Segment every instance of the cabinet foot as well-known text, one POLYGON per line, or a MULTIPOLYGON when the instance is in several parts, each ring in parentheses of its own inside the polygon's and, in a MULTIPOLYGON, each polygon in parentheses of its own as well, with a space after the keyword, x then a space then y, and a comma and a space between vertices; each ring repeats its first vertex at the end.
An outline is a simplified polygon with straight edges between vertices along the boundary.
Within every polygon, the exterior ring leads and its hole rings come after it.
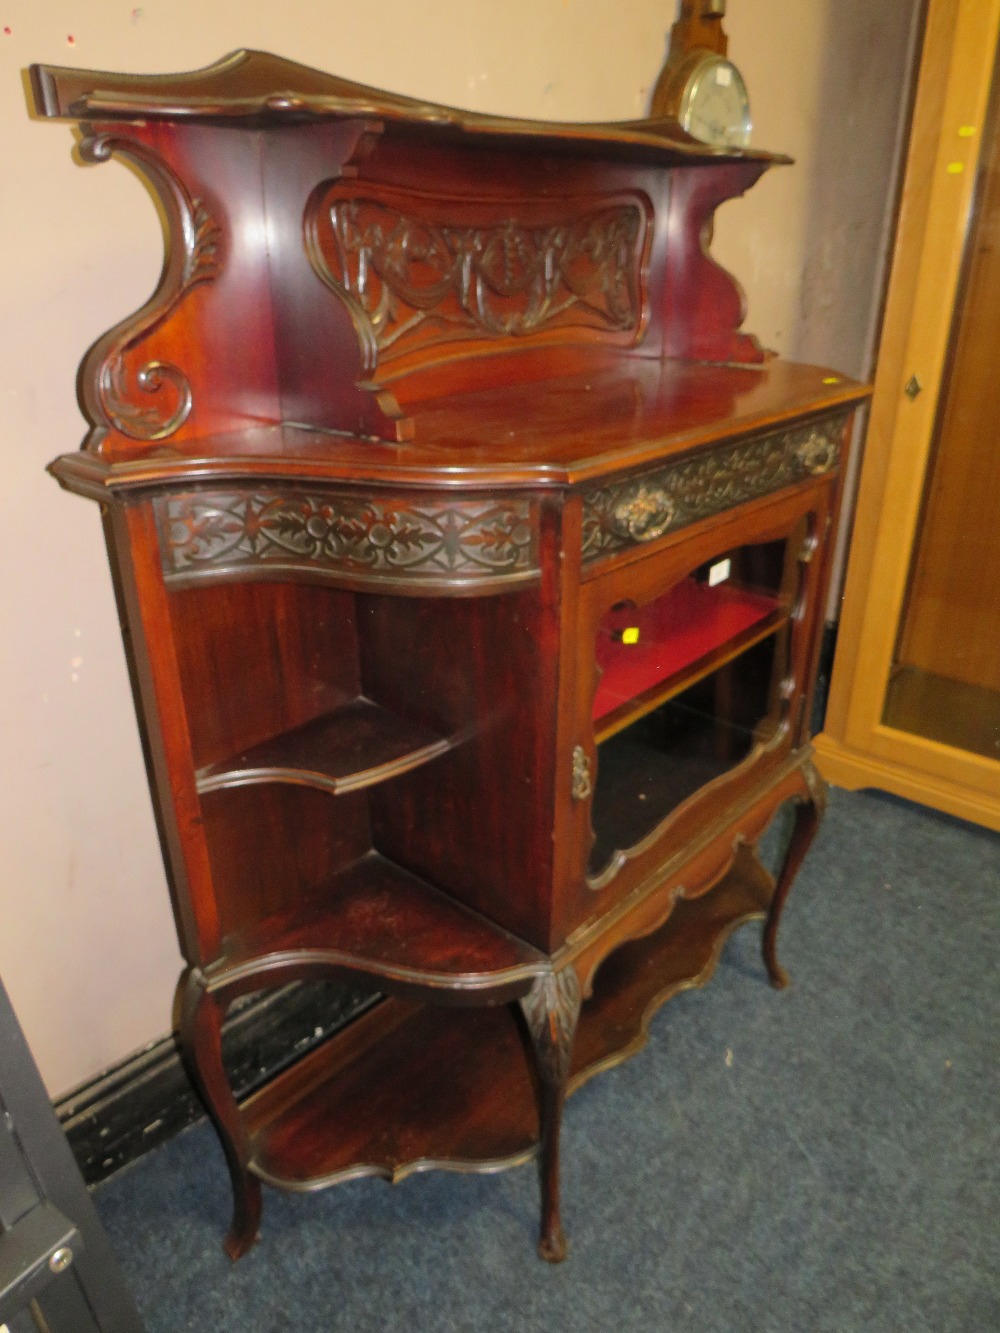
POLYGON ((806 761, 801 771, 803 786, 802 794, 797 798, 795 824, 778 878, 764 927, 762 946, 763 959, 771 985, 778 989, 785 989, 790 983, 790 975, 777 959, 777 934, 782 912, 791 887, 818 829, 821 817, 826 806, 826 788, 822 778, 811 761, 806 761))
POLYGON ((552 1234, 543 1234, 540 1239, 538 1249, 540 1257, 547 1262, 553 1264, 562 1262, 566 1259, 568 1252, 568 1246, 562 1226, 560 1223, 552 1234))
POLYGON ((573 1046, 582 1000, 580 984, 574 968, 568 967, 557 973, 544 973, 537 978, 531 991, 520 1002, 531 1038, 539 1083, 541 1219, 539 1250, 541 1257, 549 1262, 560 1262, 566 1257, 567 1247, 560 1216, 559 1145, 562 1117, 573 1046))
POLYGON ((232 1221, 223 1244, 225 1252, 234 1262, 249 1252, 259 1238, 262 1209, 262 1194, 260 1184, 254 1177, 243 1176, 238 1187, 234 1179, 234 1209, 232 1221))

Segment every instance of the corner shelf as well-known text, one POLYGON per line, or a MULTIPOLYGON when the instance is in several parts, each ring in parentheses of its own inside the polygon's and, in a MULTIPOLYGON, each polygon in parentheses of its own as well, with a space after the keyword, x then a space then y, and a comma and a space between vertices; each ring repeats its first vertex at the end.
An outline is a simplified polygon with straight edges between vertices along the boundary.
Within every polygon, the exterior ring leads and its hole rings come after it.
POLYGON ((789 618, 777 597, 726 584, 712 587, 689 578, 676 585, 667 595, 649 606, 631 611, 630 620, 641 632, 636 645, 620 644, 603 632, 597 640, 597 661, 601 674, 594 701, 595 740, 602 742, 732 660, 785 624, 789 618))
MULTIPOLYGON (((535 1153, 539 1134, 536 1096, 522 1029, 511 1006, 450 1010, 390 998, 244 1102, 242 1109, 252 1147, 251 1171, 266 1182, 297 1190, 316 1190, 348 1178, 375 1174, 397 1182, 412 1173, 433 1168, 486 1172, 528 1160, 535 1153)), ((647 937, 625 944, 601 965, 593 996, 584 1004, 576 1040, 568 1090, 575 1091, 592 1076, 631 1057, 644 1046, 651 1017, 673 994, 708 983, 727 939, 741 925, 764 917, 773 892, 773 879, 752 862, 749 870, 734 868, 707 895, 678 902, 666 924, 647 937)))
POLYGON ((197 790, 202 794, 227 788, 275 782, 303 785, 338 794, 358 790, 410 771, 448 751, 454 743, 421 726, 405 720, 365 698, 358 698, 338 709, 249 748, 232 757, 197 771, 197 790))
POLYGON ((267 974, 304 966, 341 967, 378 980, 460 992, 488 991, 493 1001, 524 993, 545 962, 544 955, 377 853, 372 851, 290 909, 274 914, 226 939, 224 957, 204 969, 211 990, 227 990, 253 979, 259 986, 267 974))

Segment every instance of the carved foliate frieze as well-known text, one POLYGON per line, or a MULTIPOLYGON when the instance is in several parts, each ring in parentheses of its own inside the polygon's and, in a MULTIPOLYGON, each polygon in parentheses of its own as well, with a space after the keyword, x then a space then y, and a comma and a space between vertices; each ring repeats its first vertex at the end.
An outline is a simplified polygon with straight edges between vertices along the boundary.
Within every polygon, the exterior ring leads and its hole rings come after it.
POLYGON ((673 464, 585 493, 583 511, 583 560, 588 561, 662 536, 808 478, 833 471, 838 465, 846 414, 840 413, 818 422, 786 429, 704 451, 673 464))
POLYGON ((156 505, 165 578, 184 581, 265 567, 339 572, 376 582, 412 581, 448 585, 531 578, 538 570, 535 510, 527 499, 462 500, 448 503, 359 497, 344 494, 257 490, 251 491, 199 491, 159 498, 156 505))
POLYGON ((587 329, 610 334, 638 334, 643 316, 642 275, 648 208, 638 195, 593 200, 582 212, 567 206, 562 217, 552 218, 552 205, 531 200, 493 205, 456 200, 420 201, 388 192, 381 198, 373 190, 370 196, 320 198, 310 225, 312 262, 326 282, 341 293, 368 328, 359 331, 369 356, 384 359, 436 342, 525 338, 563 328, 587 329), (470 209, 482 219, 470 226, 466 220, 470 209))

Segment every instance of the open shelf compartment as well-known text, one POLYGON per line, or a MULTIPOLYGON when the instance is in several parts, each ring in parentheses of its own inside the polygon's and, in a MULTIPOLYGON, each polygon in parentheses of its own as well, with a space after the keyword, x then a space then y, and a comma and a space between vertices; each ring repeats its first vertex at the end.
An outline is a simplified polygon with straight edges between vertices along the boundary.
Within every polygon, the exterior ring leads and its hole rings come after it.
POLYGON ((651 604, 638 608, 627 604, 612 609, 599 629, 595 652, 601 674, 593 705, 596 740, 603 741, 722 666, 771 633, 787 619, 777 596, 726 583, 715 586, 687 577, 651 604))
MULTIPOLYGON (((539 1137, 536 1098, 525 1037, 513 1005, 452 1010, 389 999, 248 1099, 242 1107, 252 1146, 251 1169, 264 1180, 290 1189, 315 1189, 358 1175, 378 1175, 397 1180, 412 1172, 435 1167, 484 1172, 532 1157, 539 1137)), ((772 878, 749 858, 701 898, 679 901, 665 925, 649 936, 622 946, 599 968, 593 996, 584 1004, 574 1050, 570 1087, 573 1092, 591 1076, 628 1058, 644 1045, 651 1015, 674 994, 708 982, 727 937, 742 924, 765 915, 773 890, 772 878)))

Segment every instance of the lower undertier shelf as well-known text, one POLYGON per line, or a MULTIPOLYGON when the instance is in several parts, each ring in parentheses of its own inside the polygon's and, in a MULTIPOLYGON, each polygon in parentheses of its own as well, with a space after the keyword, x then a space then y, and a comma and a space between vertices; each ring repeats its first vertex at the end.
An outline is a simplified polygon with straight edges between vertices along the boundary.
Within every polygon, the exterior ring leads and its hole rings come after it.
MULTIPOLYGON (((525 1161, 535 1154, 539 1132, 533 1076, 516 1005, 455 1010, 388 999, 245 1102, 243 1112, 252 1145, 251 1170, 266 1182, 292 1190, 314 1190, 355 1176, 378 1175, 396 1181, 416 1171, 438 1168, 466 1171, 493 1171, 525 1161)), ((726 940, 741 924, 764 917, 773 886, 764 872, 749 876, 735 869, 706 896, 679 902, 665 925, 649 936, 622 946, 599 969, 593 995, 583 1006, 574 1051, 569 1091, 576 1091, 588 1078, 627 1059, 644 1045, 649 1021, 660 1006, 679 991, 707 983, 726 940)))

